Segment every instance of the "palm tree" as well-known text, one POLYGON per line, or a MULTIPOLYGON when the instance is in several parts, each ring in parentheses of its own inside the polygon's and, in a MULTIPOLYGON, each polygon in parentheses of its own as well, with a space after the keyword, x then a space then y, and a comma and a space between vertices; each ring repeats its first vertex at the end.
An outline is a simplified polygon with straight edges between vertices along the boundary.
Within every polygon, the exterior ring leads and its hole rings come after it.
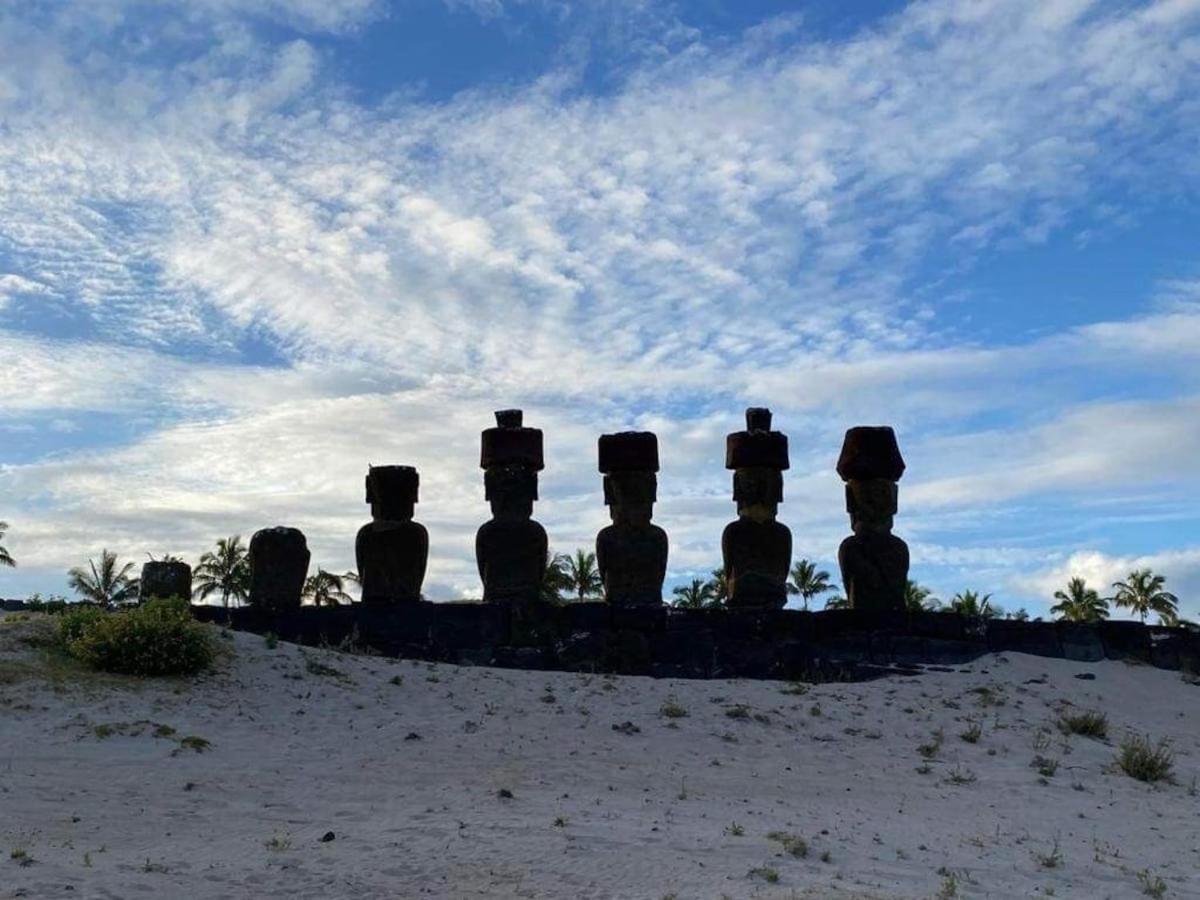
POLYGON ((1150 568, 1132 571, 1125 582, 1116 582, 1112 586, 1118 590, 1113 599, 1118 608, 1128 608, 1139 616, 1144 625, 1148 613, 1157 613, 1161 625, 1175 625, 1179 623, 1178 610, 1178 598, 1173 594, 1164 590, 1165 577, 1153 573, 1150 568))
POLYGON ((714 606, 714 592, 712 584, 701 579, 694 579, 687 585, 680 585, 675 587, 672 592, 676 598, 672 604, 675 608, 696 609, 702 609, 714 606))
POLYGON ((1061 602, 1049 608, 1051 613, 1059 616, 1061 620, 1075 622, 1099 622, 1109 617, 1108 600, 1101 598, 1095 590, 1087 587, 1084 578, 1074 577, 1069 580, 1066 590, 1056 590, 1053 597, 1061 602))
POLYGON ((214 593, 220 593, 223 607, 228 608, 231 598, 240 604, 249 598, 250 574, 247 548, 242 544, 240 534, 218 540, 215 551, 204 552, 193 574, 194 587, 193 594, 202 600, 214 593))
POLYGON ((906 583, 904 594, 906 610, 911 613, 936 611, 941 605, 941 601, 932 596, 932 591, 928 588, 910 579, 906 583))
POLYGON ((835 590, 835 586, 830 581, 830 574, 823 570, 818 571, 815 564, 803 558, 796 562, 790 573, 790 578, 787 584, 788 593, 801 596, 804 610, 808 610, 810 600, 821 594, 835 590))
POLYGON ((312 600, 314 606, 336 606, 343 602, 352 603, 352 597, 345 592, 343 578, 318 567, 317 572, 305 580, 302 597, 312 600))
POLYGON ((88 560, 88 568, 74 567, 68 573, 70 586, 85 599, 105 607, 136 600, 139 583, 137 578, 131 577, 129 573, 135 567, 132 561, 118 567, 118 555, 103 548, 99 567, 94 560, 88 560))
MULTIPOLYGON (((16 562, 4 546, 0 546, 0 566, 16 567, 16 562)), ((0 521, 0 539, 1 541, 9 527, 8 522, 0 521)))
POLYGON ((993 618, 1001 614, 999 607, 993 606, 990 601, 991 593, 982 595, 972 590, 965 590, 956 594, 951 600, 950 605, 952 610, 964 616, 983 618, 993 618))
POLYGON ((836 595, 825 601, 824 609, 828 611, 833 610, 851 609, 849 599, 841 595, 836 595))
POLYGON ((548 556, 547 564, 540 591, 539 599, 547 603, 557 604, 562 602, 562 593, 571 589, 571 583, 567 571, 567 566, 570 559, 567 555, 550 552, 548 556))
POLYGON ((577 549, 574 557, 566 557, 565 573, 567 584, 567 589, 575 593, 579 602, 583 602, 586 598, 602 595, 603 584, 596 565, 596 553, 588 553, 581 549, 577 549))
POLYGON ((711 577, 708 584, 712 592, 712 599, 711 606, 718 607, 727 605, 730 596, 728 579, 724 567, 720 567, 711 571, 711 577))

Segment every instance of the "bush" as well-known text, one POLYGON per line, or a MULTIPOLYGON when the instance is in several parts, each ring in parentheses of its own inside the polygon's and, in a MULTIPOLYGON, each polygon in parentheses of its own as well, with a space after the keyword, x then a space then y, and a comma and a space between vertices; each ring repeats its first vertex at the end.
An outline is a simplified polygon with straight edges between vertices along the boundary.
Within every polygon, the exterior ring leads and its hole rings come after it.
POLYGON ((185 600, 173 599, 153 599, 140 606, 112 613, 104 613, 96 609, 72 611, 64 615, 60 633, 67 651, 90 667, 109 672, 143 676, 184 675, 193 674, 208 668, 214 660, 215 648, 206 627, 194 620, 185 600))
POLYGON ((69 651, 72 643, 80 639, 89 628, 104 616, 104 612, 97 606, 81 604, 76 604, 62 614, 59 623, 59 633, 62 644, 69 651))

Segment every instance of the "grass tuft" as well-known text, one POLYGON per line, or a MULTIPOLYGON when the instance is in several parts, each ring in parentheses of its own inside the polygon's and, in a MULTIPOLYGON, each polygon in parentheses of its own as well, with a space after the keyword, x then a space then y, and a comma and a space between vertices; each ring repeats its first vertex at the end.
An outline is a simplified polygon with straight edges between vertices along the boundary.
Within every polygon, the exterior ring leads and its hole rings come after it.
POLYGON ((1149 783, 1172 780, 1174 756, 1167 741, 1164 739, 1155 744, 1148 736, 1130 735, 1123 740, 1117 753, 1117 763, 1120 769, 1128 775, 1138 780, 1149 783))
POLYGON ((1085 711, 1076 713, 1064 713, 1059 720, 1059 728, 1066 734, 1073 734, 1100 740, 1105 739, 1108 733, 1108 719, 1105 713, 1097 711, 1085 711))

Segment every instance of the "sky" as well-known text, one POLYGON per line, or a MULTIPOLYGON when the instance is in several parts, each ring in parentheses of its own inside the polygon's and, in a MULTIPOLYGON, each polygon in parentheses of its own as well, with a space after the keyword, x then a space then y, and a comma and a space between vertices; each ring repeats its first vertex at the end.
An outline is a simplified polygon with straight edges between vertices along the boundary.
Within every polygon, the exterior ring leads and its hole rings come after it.
POLYGON ((1200 608, 1200 0, 939 0, 845 3, 612 0, 0 0, 0 514, 17 568, 0 570, 0 596, 66 592, 66 570, 110 548, 131 561, 171 552, 193 562, 220 537, 283 523, 304 530, 317 568, 351 568, 355 532, 369 517, 361 484, 368 464, 415 464, 422 477, 418 516, 432 535, 426 594, 433 600, 479 595, 473 532, 487 517, 477 446, 496 409, 518 406, 546 438, 537 516, 558 552, 590 547, 608 520, 595 459, 598 434, 634 428, 657 432, 662 460, 655 520, 670 533, 668 589, 719 566, 721 528, 735 516, 723 445, 749 406, 769 406, 792 448, 780 519, 791 527, 796 551, 837 575, 836 546, 850 532, 834 464, 846 427, 892 424, 907 462, 895 530, 912 548, 912 575, 944 599, 967 588, 1043 616, 1068 578, 1079 574, 1104 594, 1134 567, 1153 566, 1193 618, 1200 608))

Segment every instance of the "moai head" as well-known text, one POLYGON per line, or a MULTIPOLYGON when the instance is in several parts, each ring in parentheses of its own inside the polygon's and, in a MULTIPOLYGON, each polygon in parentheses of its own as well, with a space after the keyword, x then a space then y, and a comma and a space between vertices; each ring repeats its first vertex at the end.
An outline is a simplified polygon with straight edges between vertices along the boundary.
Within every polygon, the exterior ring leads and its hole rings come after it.
POLYGON ((846 505, 851 521, 852 530, 857 534, 865 532, 890 533, 898 506, 898 482, 905 469, 893 429, 885 426, 862 427, 847 430, 837 467, 838 473, 846 483, 846 505))
POLYGON ((756 521, 770 521, 776 518, 779 503, 783 500, 783 486, 782 471, 789 468, 787 435, 771 430, 772 413, 766 408, 748 408, 746 412, 747 430, 728 434, 726 449, 726 468, 734 470, 733 485, 733 498, 737 505, 739 516, 756 521))
POLYGON ((277 526, 256 531, 249 542, 248 553, 250 576, 250 605, 275 612, 298 609, 310 559, 305 537, 299 529, 277 526))
POLYGON ((540 429, 523 427, 523 414, 521 410, 502 410, 495 413, 497 426, 482 431, 481 454, 481 466, 485 471, 485 496, 491 506, 494 519, 529 519, 532 515, 533 502, 537 500, 537 472, 544 468, 543 453, 543 435, 540 429))
POLYGON ((370 466, 365 481, 366 501, 371 507, 372 518, 376 521, 411 521, 414 515, 414 507, 418 500, 419 476, 415 468, 407 466, 370 466))
POLYGON ((178 560, 152 560, 143 564, 139 584, 139 601, 144 602, 153 598, 179 598, 190 601, 191 593, 192 571, 190 565, 178 560))
POLYGON ((614 434, 601 435, 598 443, 599 471, 603 473, 604 498, 613 522, 620 525, 646 525, 650 523, 656 498, 658 462, 657 436, 649 432, 623 432, 614 434))

